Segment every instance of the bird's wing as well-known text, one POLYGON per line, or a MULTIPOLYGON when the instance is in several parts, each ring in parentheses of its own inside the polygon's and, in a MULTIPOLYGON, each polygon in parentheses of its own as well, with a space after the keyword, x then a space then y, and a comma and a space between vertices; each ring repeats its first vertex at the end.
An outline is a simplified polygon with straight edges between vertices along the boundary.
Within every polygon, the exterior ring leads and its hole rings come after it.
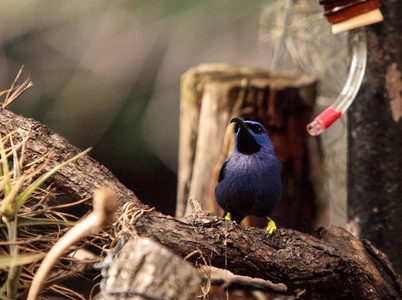
POLYGON ((226 160, 225 161, 222 166, 219 174, 218 183, 222 181, 224 178, 224 171, 225 167, 229 160, 229 158, 226 160))

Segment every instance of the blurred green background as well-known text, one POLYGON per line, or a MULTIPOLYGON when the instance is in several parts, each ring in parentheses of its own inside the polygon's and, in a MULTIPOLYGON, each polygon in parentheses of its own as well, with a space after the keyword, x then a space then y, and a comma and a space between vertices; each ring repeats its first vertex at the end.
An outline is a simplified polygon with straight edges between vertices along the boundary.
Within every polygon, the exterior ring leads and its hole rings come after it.
POLYGON ((179 116, 180 76, 191 67, 204 63, 226 63, 239 66, 270 67, 270 48, 258 40, 259 18, 264 6, 274 1, 246 1, 238 0, 222 1, 158 0, 126 1, 30 0, 20 1, 2 0, 0 4, 0 90, 8 89, 21 66, 25 65, 22 80, 29 76, 35 85, 10 107, 13 112, 38 120, 66 138, 73 144, 82 149, 93 146, 92 156, 108 168, 144 202, 153 206, 165 213, 173 214, 175 209, 179 116))

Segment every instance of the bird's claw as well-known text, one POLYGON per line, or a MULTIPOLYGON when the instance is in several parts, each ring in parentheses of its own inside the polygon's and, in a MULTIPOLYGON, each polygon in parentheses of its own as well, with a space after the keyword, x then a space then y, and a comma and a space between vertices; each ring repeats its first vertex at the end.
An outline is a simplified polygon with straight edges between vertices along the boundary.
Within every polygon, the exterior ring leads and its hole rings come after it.
MULTIPOLYGON (((224 219, 232 221, 231 215, 230 211, 229 213, 228 211, 224 217, 224 219)), ((234 224, 235 223, 237 222, 233 220, 234 224)))
POLYGON ((268 217, 267 216, 268 222, 266 230, 268 236, 271 236, 273 232, 277 229, 276 225, 274 221, 268 217))

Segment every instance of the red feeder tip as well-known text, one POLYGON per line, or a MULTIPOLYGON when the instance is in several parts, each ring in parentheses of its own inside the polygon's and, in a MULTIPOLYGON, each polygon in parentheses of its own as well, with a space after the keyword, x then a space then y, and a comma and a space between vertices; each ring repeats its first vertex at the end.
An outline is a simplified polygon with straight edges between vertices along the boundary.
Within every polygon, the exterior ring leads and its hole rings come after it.
POLYGON ((311 135, 315 136, 319 134, 329 127, 329 126, 342 116, 342 112, 340 111, 336 111, 334 108, 330 106, 314 119, 314 121, 307 125, 307 129, 310 134, 311 135))

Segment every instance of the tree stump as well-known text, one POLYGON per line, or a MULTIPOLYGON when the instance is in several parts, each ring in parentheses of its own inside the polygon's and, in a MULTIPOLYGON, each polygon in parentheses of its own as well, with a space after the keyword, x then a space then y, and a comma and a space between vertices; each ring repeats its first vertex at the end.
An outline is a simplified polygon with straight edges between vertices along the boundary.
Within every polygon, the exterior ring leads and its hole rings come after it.
MULTIPOLYGON (((280 226, 288 227, 306 232, 312 232, 317 225, 329 225, 325 221, 317 220, 317 215, 325 215, 328 210, 328 202, 319 202, 320 186, 313 186, 312 174, 320 173, 322 164, 312 164, 321 160, 320 151, 312 151, 319 148, 317 141, 310 139, 305 129, 315 102, 315 82, 312 78, 280 73, 274 73, 259 69, 239 68, 223 65, 202 65, 189 71, 183 75, 181 85, 181 103, 179 157, 177 216, 182 216, 192 211, 186 204, 189 198, 197 198, 203 208, 221 216, 222 212, 215 202, 214 193, 221 165, 233 147, 234 136, 232 127, 227 125, 233 116, 257 121, 263 124, 275 146, 275 152, 283 164, 284 168, 283 194, 279 205, 272 216, 280 226), (322 211, 317 214, 318 208, 322 211)), ((265 226, 265 220, 254 218, 250 221, 252 225, 265 226)))

